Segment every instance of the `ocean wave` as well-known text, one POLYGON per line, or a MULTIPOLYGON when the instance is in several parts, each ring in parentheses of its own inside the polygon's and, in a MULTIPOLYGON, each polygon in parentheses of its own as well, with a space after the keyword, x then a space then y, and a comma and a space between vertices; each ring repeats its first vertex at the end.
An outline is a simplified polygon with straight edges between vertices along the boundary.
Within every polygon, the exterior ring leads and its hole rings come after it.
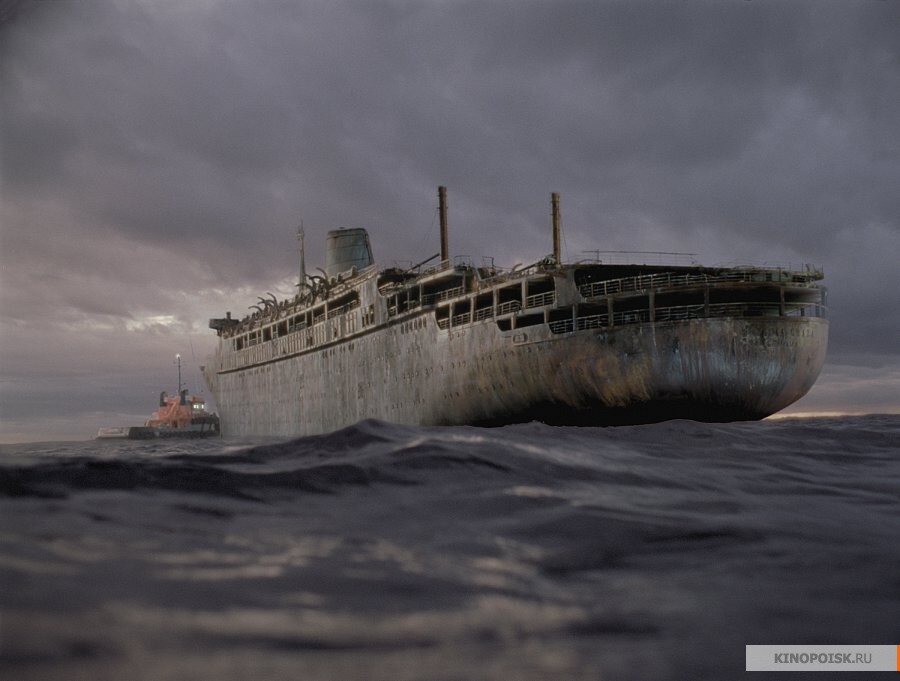
POLYGON ((649 678, 717 680, 742 675, 746 643, 879 642, 896 638, 900 520, 900 415, 724 424, 679 421, 617 428, 558 428, 535 423, 500 428, 417 428, 368 420, 331 434, 286 440, 101 442, 4 446, 0 451, 0 607, 4 624, 0 676, 19 679, 215 678, 219 681, 302 674, 304 678, 441 679, 649 678))
MULTIPOLYGON (((6 453, 0 457, 0 495, 60 498, 80 490, 159 490, 250 499, 261 498, 269 489, 332 494, 347 486, 428 484, 430 477, 504 475, 527 481, 591 481, 619 487, 690 489, 748 470, 770 472, 784 484, 776 489, 793 494, 828 493, 828 475, 822 476, 822 464, 851 466, 864 454, 868 466, 893 463, 900 434, 900 416, 869 416, 846 419, 787 420, 746 424, 707 424, 685 421, 615 428, 563 428, 532 424, 493 429, 467 428, 418 428, 368 420, 329 434, 248 445, 223 441, 192 443, 127 443, 112 450, 91 443, 6 453), (704 466, 702 476, 695 469, 658 465, 659 460, 704 466)), ((863 486, 873 492, 888 491, 875 479, 863 486)))

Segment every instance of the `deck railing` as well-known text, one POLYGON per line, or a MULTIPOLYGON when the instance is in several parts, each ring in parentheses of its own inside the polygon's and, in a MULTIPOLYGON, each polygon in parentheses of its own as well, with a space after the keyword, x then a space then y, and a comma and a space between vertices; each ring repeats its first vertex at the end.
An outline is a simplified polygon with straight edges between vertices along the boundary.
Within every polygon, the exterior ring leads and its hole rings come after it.
POLYGON ((517 300, 513 300, 502 303, 497 306, 497 314, 500 315, 519 310, 522 308, 521 302, 517 300))
MULTIPOLYGON (((711 304, 707 306, 702 304, 681 306, 659 307, 653 310, 653 321, 658 322, 681 321, 692 319, 731 317, 745 318, 760 317, 818 317, 823 318, 827 316, 827 307, 817 303, 786 303, 782 304, 775 302, 742 302, 736 303, 711 304)), ((610 326, 610 314, 598 314, 550 322, 549 328, 554 334, 570 333, 576 330, 606 327, 610 326)), ((651 322, 651 311, 648 309, 615 312, 612 316, 612 326, 619 326, 651 322)))
POLYGON ((490 318, 494 316, 494 312, 493 307, 487 307, 485 308, 477 309, 475 313, 475 321, 479 321, 490 318))
POLYGON ((327 313, 326 319, 331 319, 343 314, 345 314, 351 310, 356 308, 360 305, 359 301, 353 301, 342 306, 335 308, 328 308, 327 313))
POLYGON ((455 315, 452 319, 452 326, 458 326, 470 323, 471 321, 471 313, 462 313, 464 314, 455 315))
POLYGON ((737 270, 715 275, 702 273, 686 273, 668 272, 607 280, 584 284, 578 288, 584 298, 591 298, 628 292, 662 288, 677 288, 720 283, 788 282, 800 285, 811 285, 819 277, 817 273, 799 273, 786 270, 737 270))
POLYGON ((461 286, 444 290, 437 293, 422 295, 422 305, 428 305, 438 302, 442 302, 461 295, 465 293, 465 288, 461 286))
POLYGON ((555 291, 549 291, 547 292, 533 295, 526 298, 525 305, 526 308, 540 307, 548 305, 552 305, 555 301, 555 291))

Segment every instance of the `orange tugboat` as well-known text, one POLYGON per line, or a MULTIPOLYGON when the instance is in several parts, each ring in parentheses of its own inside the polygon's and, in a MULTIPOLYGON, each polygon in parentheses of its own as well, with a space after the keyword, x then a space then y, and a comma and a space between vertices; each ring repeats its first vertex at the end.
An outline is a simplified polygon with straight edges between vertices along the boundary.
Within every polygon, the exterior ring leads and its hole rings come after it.
POLYGON ((142 426, 123 426, 99 428, 97 439, 150 439, 160 437, 179 437, 183 438, 215 436, 219 434, 219 419, 217 415, 206 410, 205 399, 195 395, 189 395, 189 390, 181 388, 181 356, 176 354, 179 379, 179 392, 177 396, 168 396, 164 390, 160 395, 158 408, 142 426))

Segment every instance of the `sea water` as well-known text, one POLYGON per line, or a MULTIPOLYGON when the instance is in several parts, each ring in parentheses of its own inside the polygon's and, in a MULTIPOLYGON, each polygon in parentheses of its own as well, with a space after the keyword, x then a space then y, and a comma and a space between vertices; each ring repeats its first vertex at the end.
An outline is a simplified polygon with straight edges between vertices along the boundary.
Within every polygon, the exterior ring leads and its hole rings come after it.
POLYGON ((284 441, 176 440, 23 444, 0 448, 0 678, 19 681, 256 679, 429 680, 743 679, 746 644, 900 644, 900 415, 711 424, 682 421, 623 428, 558 428, 532 424, 493 429, 411 427, 368 421, 332 434, 284 441))

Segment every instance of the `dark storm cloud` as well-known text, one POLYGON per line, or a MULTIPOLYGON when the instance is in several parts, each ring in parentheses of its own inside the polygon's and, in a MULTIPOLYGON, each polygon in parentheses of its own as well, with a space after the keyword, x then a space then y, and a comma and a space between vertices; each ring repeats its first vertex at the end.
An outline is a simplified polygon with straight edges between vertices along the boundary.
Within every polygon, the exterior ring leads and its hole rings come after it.
POLYGON ((435 185, 450 186, 451 246, 455 253, 496 255, 500 264, 534 260, 549 252, 547 193, 562 191, 565 235, 570 258, 589 248, 688 250, 710 262, 747 259, 824 265, 832 291, 832 356, 899 364, 900 298, 896 261, 900 235, 900 4, 875 0, 855 2, 268 2, 154 3, 75 0, 7 4, 0 9, 0 47, 3 315, 3 371, 20 375, 100 362, 87 341, 130 346, 135 354, 162 351, 164 334, 203 334, 203 319, 228 308, 241 315, 256 295, 282 281, 285 296, 295 264, 293 232, 300 218, 307 226, 310 265, 321 264, 322 232, 337 226, 369 227, 379 261, 421 260, 435 252, 435 185), (64 324, 68 340, 37 355, 26 340, 35 328, 58 338, 64 324))

